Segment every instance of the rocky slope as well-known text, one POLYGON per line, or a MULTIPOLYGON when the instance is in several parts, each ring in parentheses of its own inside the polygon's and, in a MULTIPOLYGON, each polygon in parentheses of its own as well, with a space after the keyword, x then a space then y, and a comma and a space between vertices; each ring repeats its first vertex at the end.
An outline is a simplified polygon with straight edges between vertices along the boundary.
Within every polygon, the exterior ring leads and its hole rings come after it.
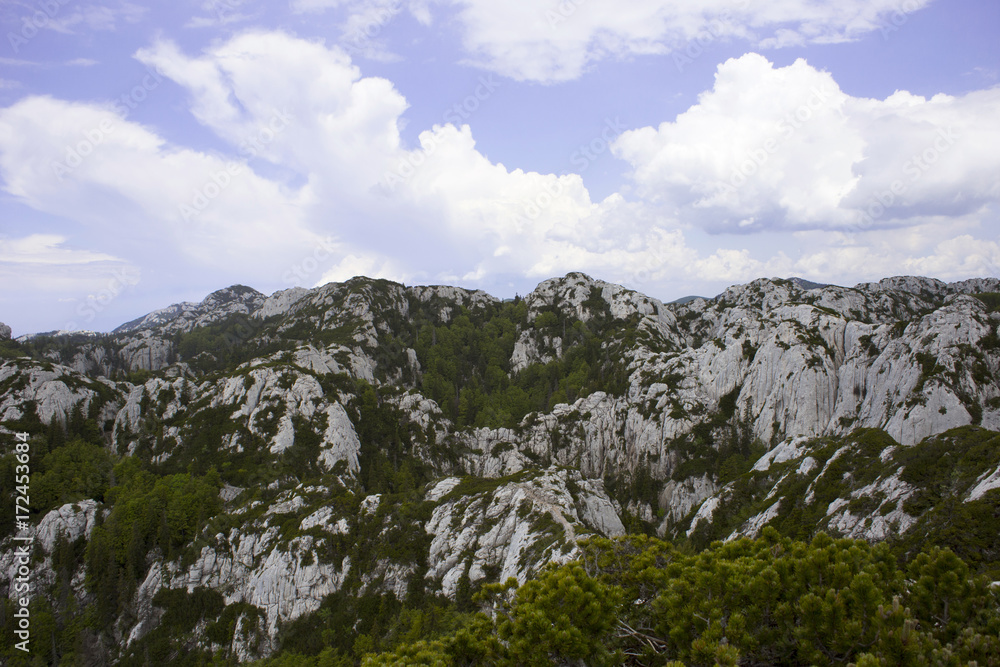
MULTIPOLYGON (((481 292, 449 287, 413 287, 365 279, 264 295, 240 285, 149 314, 102 336, 28 336, 0 347, 0 413, 4 469, 13 472, 13 432, 31 433, 34 487, 44 490, 32 506, 37 555, 32 584, 63 624, 88 607, 109 620, 108 631, 79 631, 76 650, 111 661, 205 649, 237 661, 266 656, 320 627, 345 600, 414 600, 437 595, 460 601, 485 582, 528 578, 547 562, 572 559, 585 536, 644 531, 695 544, 756 534, 768 524, 796 537, 818 531, 873 540, 917 540, 940 529, 945 505, 973 521, 996 514, 1000 484, 1000 338, 996 278, 948 284, 926 278, 893 278, 849 288, 764 279, 730 288, 716 298, 667 303, 576 273, 543 282, 523 300, 505 303, 481 292), (181 609, 201 609, 190 622, 198 638, 185 643, 176 637, 181 609)), ((4 523, 0 535, 0 572, 14 573, 13 525, 4 523)), ((4 521, 13 516, 12 486, 4 484, 4 521)), ((4 575, 0 592, 15 596, 4 575)))

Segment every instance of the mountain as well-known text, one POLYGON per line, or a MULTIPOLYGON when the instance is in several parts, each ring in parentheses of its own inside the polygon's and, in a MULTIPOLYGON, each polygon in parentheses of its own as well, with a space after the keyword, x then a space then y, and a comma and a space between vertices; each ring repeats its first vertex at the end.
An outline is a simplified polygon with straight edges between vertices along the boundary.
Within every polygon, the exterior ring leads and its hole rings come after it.
POLYGON ((821 289, 825 287, 829 287, 831 285, 813 282, 802 278, 794 277, 789 279, 792 282, 801 289, 808 291, 816 289, 821 289))
MULTIPOLYGON (((444 286, 413 287, 365 278, 269 295, 238 285, 151 313, 107 334, 34 336, 0 341, 0 467, 14 479, 15 433, 29 433, 31 454, 30 510, 37 537, 31 579, 39 618, 52 623, 45 654, 101 663, 158 664, 213 655, 230 662, 336 649, 344 657, 396 645, 402 623, 432 623, 432 609, 469 609, 473 593, 492 582, 533 580, 547 563, 568 563, 581 557, 581 541, 646 533, 692 551, 773 531, 789 539, 809 540, 819 533, 888 544, 907 563, 928 543, 948 547, 974 571, 1000 580, 1000 385, 1000 280, 980 279, 948 284, 928 278, 898 277, 848 288, 778 278, 734 286, 717 296, 667 304, 624 287, 575 273, 543 282, 526 297, 503 301, 480 291, 444 286)), ((0 519, 0 591, 11 599, 17 570, 14 485, 5 482, 0 519)), ((0 643, 0 656, 17 656, 12 646, 0 643)))

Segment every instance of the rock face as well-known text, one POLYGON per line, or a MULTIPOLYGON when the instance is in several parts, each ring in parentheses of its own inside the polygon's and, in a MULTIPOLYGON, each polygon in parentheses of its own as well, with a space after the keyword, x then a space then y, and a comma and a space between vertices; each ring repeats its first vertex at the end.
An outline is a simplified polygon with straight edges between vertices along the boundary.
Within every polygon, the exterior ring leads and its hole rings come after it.
MULTIPOLYGON (((255 440, 263 441, 270 453, 278 455, 289 450, 299 438, 319 438, 318 454, 314 461, 321 471, 331 472, 342 462, 348 472, 357 473, 360 444, 355 429, 337 395, 327 397, 316 376, 303 372, 298 365, 275 366, 261 364, 242 367, 239 375, 197 385, 185 378, 170 380, 155 378, 131 390, 117 416, 112 443, 117 451, 132 453, 140 442, 147 414, 142 405, 155 405, 163 424, 163 436, 153 453, 161 463, 169 460, 174 451, 196 435, 197 430, 204 427, 204 415, 189 402, 195 394, 212 412, 212 419, 225 418, 231 426, 223 444, 225 450, 240 453, 255 440)), ((294 359, 329 372, 331 368, 341 370, 337 362, 305 348, 294 359)))
POLYGON ((0 340, 11 340, 12 331, 10 327, 4 323, 0 322, 0 340))
POLYGON ((200 303, 185 302, 152 312, 141 318, 122 325, 116 329, 114 333, 125 333, 134 332, 144 329, 153 329, 163 333, 184 332, 216 322, 234 314, 240 313, 249 315, 260 309, 265 300, 264 295, 248 287, 238 285, 212 292, 200 303))
POLYGON ((439 502, 426 526, 426 530, 433 538, 429 548, 427 578, 439 581, 443 594, 453 598, 460 578, 465 574, 472 584, 483 580, 491 569, 500 572, 491 578, 503 581, 512 576, 522 582, 543 563, 569 561, 577 552, 576 541, 588 534, 616 536, 626 533, 619 517, 621 510, 607 496, 600 481, 580 479, 579 473, 550 469, 537 476, 516 477, 495 488, 465 495, 459 478, 446 478, 432 487, 426 496, 439 502), (548 526, 555 526, 555 533, 548 526))
POLYGON ((0 396, 0 421, 15 421, 26 417, 29 409, 44 423, 48 424, 54 419, 64 422, 77 406, 85 413, 94 408, 102 421, 114 417, 118 407, 114 399, 119 393, 106 381, 96 380, 82 375, 66 367, 47 363, 37 364, 22 360, 14 360, 0 363, 0 387, 4 388, 0 396))
MULTIPOLYGON (((874 540, 918 535, 936 516, 918 471, 950 452, 1000 441, 1000 340, 1000 316, 987 293, 1000 292, 1000 280, 980 279, 951 284, 907 276, 849 288, 789 280, 761 280, 730 288, 717 297, 670 304, 575 272, 546 282, 513 306, 480 291, 449 287, 413 287, 367 279, 265 295, 239 285, 149 314, 106 335, 28 338, 33 356, 0 361, 0 435, 28 428, 40 449, 62 425, 87 420, 89 438, 154 475, 214 479, 222 510, 169 550, 154 545, 130 557, 136 581, 106 642, 106 661, 155 644, 171 595, 217 595, 227 620, 225 638, 211 619, 199 619, 196 645, 242 661, 273 653, 284 631, 354 597, 427 593, 456 598, 487 582, 528 578, 547 562, 574 559, 580 539, 643 530, 693 543, 758 535, 765 526, 788 526, 874 540), (426 352, 452 323, 467 319, 481 326, 505 307, 522 317, 509 329, 503 369, 473 369, 468 384, 513 383, 523 374, 554 373, 590 339, 595 385, 501 427, 461 426, 461 388, 438 405, 427 381, 444 363, 426 352)), ((113 526, 122 510, 97 493, 47 509, 35 530, 39 557, 50 564, 62 537, 84 544, 106 519, 113 526)), ((972 507, 996 502, 1000 487, 1000 445, 951 474, 948 499, 972 507)), ((81 556, 69 585, 81 609, 94 601, 81 556)), ((8 535, 0 545, 0 573, 13 567, 13 544, 8 535)), ((558 376, 549 385, 553 397, 572 378, 558 376)), ((39 586, 54 586, 55 574, 37 574, 39 586)), ((169 525, 167 509, 154 520, 169 525)))
POLYGON ((42 548, 47 553, 51 553, 60 537, 70 542, 75 541, 82 537, 89 537, 102 511, 99 507, 99 503, 91 498, 75 503, 66 504, 46 514, 38 524, 36 534, 42 548))

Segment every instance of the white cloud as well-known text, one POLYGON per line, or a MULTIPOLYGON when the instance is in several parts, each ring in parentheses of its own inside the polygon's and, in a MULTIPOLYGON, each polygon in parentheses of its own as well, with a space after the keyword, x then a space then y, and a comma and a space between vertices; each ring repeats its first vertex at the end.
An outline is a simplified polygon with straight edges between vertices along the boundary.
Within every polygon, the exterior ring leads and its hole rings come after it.
POLYGON ((860 231, 915 223, 930 215, 972 215, 1000 196, 1000 87, 973 92, 961 97, 938 95, 929 100, 900 90, 884 100, 853 98, 842 91, 829 73, 817 70, 802 60, 778 69, 759 54, 749 54, 720 64, 713 89, 701 94, 697 104, 672 121, 623 133, 614 143, 613 152, 633 165, 632 176, 640 193, 650 201, 679 209, 679 218, 711 231, 752 232, 770 229, 838 229, 860 231))
POLYGON ((921 225, 904 231, 880 231, 869 234, 863 243, 848 238, 834 239, 813 243, 811 250, 807 245, 799 257, 781 275, 800 275, 804 277, 847 284, 862 280, 875 280, 892 275, 925 275, 947 280, 959 280, 974 276, 1000 277, 1000 245, 998 241, 971 234, 954 234, 953 225, 949 220, 921 225))
POLYGON ((916 275, 928 275, 961 278, 968 276, 988 276, 1000 278, 1000 243, 985 240, 968 235, 963 235, 952 238, 947 238, 935 245, 932 252, 923 256, 907 258, 905 262, 909 270, 905 273, 916 275))
MULTIPOLYGON (((721 286, 766 275, 794 275, 841 282, 921 269, 939 276, 964 277, 1000 260, 983 209, 996 203, 996 142, 980 130, 990 127, 996 91, 927 100, 900 92, 884 101, 852 98, 841 91, 831 76, 801 61, 780 70, 754 54, 721 65, 714 88, 673 122, 623 133, 614 150, 634 164, 635 200, 616 194, 595 202, 578 174, 543 174, 493 162, 477 149, 471 126, 439 125, 420 132, 418 146, 403 145, 398 126, 408 103, 388 80, 364 76, 342 49, 276 32, 250 31, 191 56, 165 40, 139 51, 136 57, 186 89, 194 118, 221 138, 226 148, 215 153, 173 144, 151 128, 117 115, 112 107, 30 96, 0 111, 0 175, 5 191, 29 206, 72 221, 101 241, 101 253, 139 263, 143 273, 215 287, 238 281, 265 289, 345 279, 360 274, 406 281, 458 283, 486 287, 580 270, 661 295, 691 284, 721 286), (886 214, 870 227, 856 229, 847 224, 867 195, 891 180, 911 152, 933 144, 937 127, 952 125, 970 141, 953 145, 899 199, 906 215, 886 214), (775 133, 782 142, 734 198, 721 197, 711 186, 775 133), (775 124, 804 106, 811 113, 785 138, 775 124), (744 247, 766 229, 776 242, 744 247), (963 198, 940 205, 941 192, 960 192, 963 198), (879 229, 888 223, 909 225, 907 234, 879 229), (708 235, 704 229, 740 235, 708 235), (183 207, 204 209, 188 216, 183 207)), ((34 239, 38 248, 62 249, 61 240, 34 239)))
POLYGON ((10 313, 23 313, 41 298, 49 297, 60 305, 53 309, 47 309, 48 326, 68 330, 90 328, 98 316, 125 293, 132 290, 141 280, 141 270, 131 263, 106 253, 69 246, 67 237, 53 234, 33 234, 20 238, 0 238, 0 284, 5 285, 0 299, 0 310, 10 313), (62 318, 53 323, 52 317, 62 318))
POLYGON ((0 263, 19 264, 66 265, 85 264, 97 262, 119 262, 119 259, 107 254, 85 250, 73 249, 65 247, 66 237, 52 234, 33 234, 26 237, 15 239, 0 238, 0 263))
MULTIPOLYGON (((246 33, 195 58, 184 55, 170 42, 157 43, 137 56, 189 90, 194 116, 226 141, 231 149, 219 154, 173 145, 150 128, 121 117, 113 106, 67 102, 47 97, 27 97, 0 112, 0 175, 5 190, 30 207, 72 220, 102 236, 102 244, 127 256, 140 255, 161 267, 160 274, 182 272, 185 280, 194 278, 181 267, 198 268, 200 282, 217 275, 281 287, 286 279, 309 284, 337 257, 324 250, 325 266, 316 266, 312 252, 331 234, 379 244, 365 224, 375 201, 370 193, 400 150, 397 122, 407 103, 385 79, 364 78, 341 51, 279 33, 246 33), (290 270, 304 264, 313 265, 307 274, 290 270), (148 238, 156 238, 157 252, 149 253, 148 238)), ((341 259, 353 251, 348 243, 338 249, 341 259)))
POLYGON ((362 57, 383 62, 395 62, 402 58, 389 50, 384 39, 379 38, 383 31, 397 16, 404 9, 400 0, 369 0, 354 5, 342 27, 340 45, 353 58, 362 57))
POLYGON ((30 96, 0 112, 0 168, 5 190, 35 209, 76 221, 91 233, 102 234, 102 243, 126 255, 143 252, 164 262, 173 254, 214 267, 233 267, 259 256, 294 257, 300 247, 317 237, 301 225, 298 193, 256 174, 248 163, 172 146, 144 126, 120 118, 108 107, 30 96), (158 253, 148 254, 148 238, 156 238, 158 253), (143 228, 140 236, 130 231, 135 224, 143 228))
POLYGON ((68 11, 62 9, 48 13, 50 18, 42 27, 66 34, 73 34, 81 27, 93 31, 114 31, 118 29, 120 22, 132 24, 137 23, 143 19, 149 12, 148 8, 126 1, 120 0, 115 6, 91 4, 71 7, 68 11))
MULTIPOLYGON (((306 224, 337 236, 340 256, 322 276, 326 280, 367 272, 386 277, 439 281, 450 275, 471 280, 509 273, 544 276, 553 271, 580 269, 580 263, 608 268, 629 264, 629 255, 640 252, 651 232, 641 207, 626 203, 619 195, 595 204, 578 175, 539 174, 492 163, 476 149, 470 126, 439 125, 419 134, 420 145, 408 150, 399 139, 399 119, 408 104, 385 79, 364 78, 343 51, 279 33, 250 32, 216 46, 197 57, 186 57, 172 43, 162 42, 139 52, 138 58, 184 86, 192 96, 192 111, 198 120, 237 147, 278 107, 295 120, 261 151, 268 160, 291 170, 307 182, 301 195, 306 224)), ((483 83, 472 93, 483 98, 492 93, 483 83)))
POLYGON ((549 82, 577 79, 589 65, 606 58, 623 58, 631 55, 677 53, 683 59, 685 47, 693 43, 739 38, 761 48, 770 48, 847 41, 877 30, 890 34, 907 21, 907 15, 927 5, 930 0, 844 0, 840 2, 815 2, 811 0, 780 0, 764 3, 747 0, 707 0, 699 3, 685 0, 655 0, 638 3, 624 3, 607 0, 567 0, 541 4, 531 0, 439 0, 457 8, 466 48, 477 64, 518 80, 549 82))
POLYGON ((262 157, 306 174, 335 178, 341 183, 336 189, 348 191, 372 186, 384 172, 384 160, 399 149, 398 119, 407 103, 387 79, 364 77, 343 51, 276 32, 250 31, 212 48, 196 59, 185 56, 169 41, 138 51, 137 57, 187 89, 192 97, 192 112, 198 120, 243 152, 255 149, 262 157), (287 126, 270 142, 268 127, 288 117, 287 126))
POLYGON ((350 0, 291 0, 289 4, 291 9, 295 13, 317 13, 346 4, 350 0))
POLYGON ((371 278, 390 280, 403 283, 411 281, 413 277, 400 269, 395 261, 390 258, 380 257, 373 255, 362 256, 352 253, 343 257, 337 264, 326 270, 313 286, 319 286, 332 282, 343 282, 358 276, 365 276, 371 278))

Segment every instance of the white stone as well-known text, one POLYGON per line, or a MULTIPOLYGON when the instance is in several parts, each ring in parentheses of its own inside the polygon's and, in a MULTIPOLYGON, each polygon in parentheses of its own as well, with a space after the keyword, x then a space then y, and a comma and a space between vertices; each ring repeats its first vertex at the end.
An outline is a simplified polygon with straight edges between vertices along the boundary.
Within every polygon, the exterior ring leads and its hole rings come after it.
POLYGON ((978 500, 990 491, 995 489, 1000 488, 1000 467, 988 474, 985 474, 977 480, 976 486, 971 489, 965 501, 968 502, 978 500))
POLYGON ((38 524, 35 535, 43 549, 50 555, 53 551, 57 538, 60 533, 71 543, 82 536, 89 537, 101 512, 98 501, 91 499, 87 499, 74 503, 68 503, 47 513, 38 524))

